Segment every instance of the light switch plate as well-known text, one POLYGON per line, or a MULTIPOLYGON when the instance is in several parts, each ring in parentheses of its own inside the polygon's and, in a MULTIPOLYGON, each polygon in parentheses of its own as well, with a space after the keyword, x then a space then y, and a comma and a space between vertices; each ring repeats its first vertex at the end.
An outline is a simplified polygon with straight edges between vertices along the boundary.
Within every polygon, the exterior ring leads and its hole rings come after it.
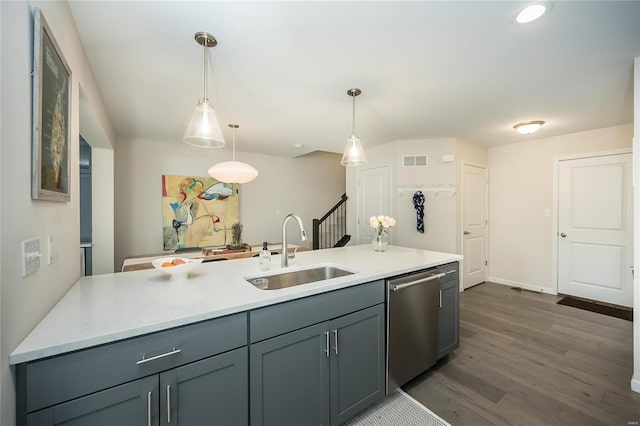
POLYGON ((25 277, 32 273, 37 271, 40 266, 40 259, 41 255, 40 250, 40 242, 38 238, 27 240, 21 242, 22 248, 22 276, 25 277))

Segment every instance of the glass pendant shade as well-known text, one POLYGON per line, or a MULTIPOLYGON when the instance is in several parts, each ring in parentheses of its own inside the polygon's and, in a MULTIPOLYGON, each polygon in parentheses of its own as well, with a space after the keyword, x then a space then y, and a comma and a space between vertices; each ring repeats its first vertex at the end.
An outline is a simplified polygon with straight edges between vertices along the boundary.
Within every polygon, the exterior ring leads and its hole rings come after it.
POLYGON ((200 99, 195 109, 183 138, 184 142, 190 145, 207 148, 217 148, 225 146, 225 141, 216 115, 212 106, 207 99, 200 99))
POLYGON ((346 147, 341 161, 341 165, 348 166, 355 166, 367 163, 366 157, 364 152, 360 138, 354 133, 347 139, 346 147))
POLYGON ((361 90, 357 88, 353 88, 348 90, 347 89, 347 94, 352 97, 353 101, 352 108, 352 134, 347 140, 347 141, 341 161, 341 165, 346 166, 356 166, 367 163, 363 147, 360 139, 355 132, 355 97, 361 94, 361 90))
POLYGON ((198 32, 194 34, 196 42, 203 47, 203 97, 199 99, 198 103, 190 120, 183 138, 184 143, 198 147, 209 148, 219 148, 225 146, 225 141, 217 117, 213 108, 207 97, 207 78, 208 74, 207 63, 207 49, 217 45, 217 40, 211 34, 204 32, 198 32))
POLYGON ((228 124, 233 130, 232 161, 221 162, 209 168, 208 175, 221 182, 228 183, 234 183, 241 184, 249 182, 255 179, 258 175, 258 171, 247 163, 235 161, 235 131, 239 126, 236 124, 228 124))
POLYGON ((228 183, 234 183, 243 184, 253 180, 258 176, 258 171, 247 163, 234 161, 225 161, 217 164, 208 169, 208 173, 210 176, 221 182, 228 183))

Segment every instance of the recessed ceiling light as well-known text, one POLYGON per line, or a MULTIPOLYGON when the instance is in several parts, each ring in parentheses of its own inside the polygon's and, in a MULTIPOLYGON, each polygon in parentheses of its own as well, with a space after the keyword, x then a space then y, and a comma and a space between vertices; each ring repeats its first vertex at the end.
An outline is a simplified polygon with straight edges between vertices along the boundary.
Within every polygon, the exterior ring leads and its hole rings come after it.
POLYGON ((551 6, 550 3, 542 2, 537 2, 528 5, 518 11, 514 17, 514 22, 517 24, 526 24, 536 20, 543 16, 543 15, 549 11, 551 6))
POLYGON ((520 134, 531 134, 537 131, 545 122, 541 120, 537 120, 535 121, 531 121, 527 122, 519 123, 512 127, 517 130, 520 134))
POLYGON ((303 148, 304 145, 299 143, 295 143, 297 144, 294 144, 294 148, 296 149, 300 149, 303 148))

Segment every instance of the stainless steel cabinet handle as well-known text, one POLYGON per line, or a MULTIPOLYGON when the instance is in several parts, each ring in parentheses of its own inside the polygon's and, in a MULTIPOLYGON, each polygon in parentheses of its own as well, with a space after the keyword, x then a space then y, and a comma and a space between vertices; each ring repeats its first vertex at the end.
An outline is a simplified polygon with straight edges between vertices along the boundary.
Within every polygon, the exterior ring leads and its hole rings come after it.
POLYGON ((471 233, 470 232, 465 230, 463 233, 465 235, 470 235, 471 233))
POLYGON ((171 423, 171 407, 170 390, 171 386, 169 385, 167 385, 167 423, 171 423))
POLYGON ((439 290, 439 308, 442 308, 442 290, 439 290))
POLYGON ((150 426, 152 425, 151 406, 151 400, 152 392, 148 392, 147 399, 147 408, 148 422, 148 426, 150 426))
POLYGON ((145 363, 169 356, 177 354, 181 352, 181 349, 177 349, 173 346, 172 351, 158 355, 148 358, 147 358, 143 355, 142 359, 136 362, 136 364, 140 365, 145 363))
POLYGON ((441 278, 446 276, 446 273, 440 273, 438 274, 432 275, 425 278, 398 285, 392 285, 390 286, 391 290, 396 291, 397 291, 416 285, 441 278))
POLYGON ((329 331, 325 331, 324 333, 326 337, 326 341, 325 350, 326 357, 329 357, 329 348, 330 344, 329 339, 330 341, 329 331))
POLYGON ((335 354, 338 354, 338 330, 336 329, 333 330, 334 336, 335 345, 334 348, 335 354))
POLYGON ((567 234, 563 233, 562 233, 559 235, 563 238, 567 237, 567 234))
POLYGON ((454 273, 458 270, 455 269, 450 270, 444 272, 448 275, 454 273))

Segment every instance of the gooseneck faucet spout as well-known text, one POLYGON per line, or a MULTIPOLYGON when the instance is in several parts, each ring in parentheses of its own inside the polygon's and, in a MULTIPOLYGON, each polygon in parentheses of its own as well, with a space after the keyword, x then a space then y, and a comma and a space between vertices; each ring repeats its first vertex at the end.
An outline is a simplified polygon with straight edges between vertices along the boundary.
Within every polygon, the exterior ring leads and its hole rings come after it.
POLYGON ((293 218, 297 221, 300 231, 301 241, 307 241, 306 234, 303 224, 302 219, 298 215, 294 214, 288 214, 285 218, 283 222, 282 231, 282 242, 281 263, 281 267, 288 267, 288 248, 286 227, 289 220, 293 218))

